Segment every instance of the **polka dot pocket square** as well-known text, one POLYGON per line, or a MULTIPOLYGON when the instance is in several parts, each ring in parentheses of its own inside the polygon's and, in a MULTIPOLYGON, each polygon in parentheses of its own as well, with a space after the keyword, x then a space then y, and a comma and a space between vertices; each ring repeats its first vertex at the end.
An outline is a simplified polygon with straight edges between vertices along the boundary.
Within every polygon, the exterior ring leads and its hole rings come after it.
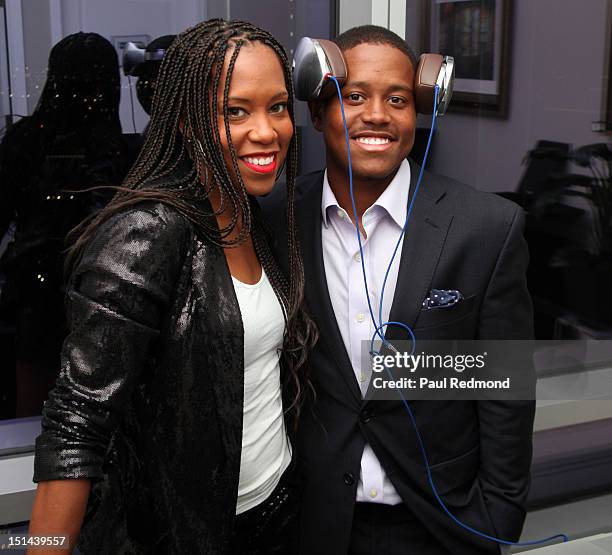
POLYGON ((461 301, 462 301, 464 297, 460 291, 455 290, 431 289, 427 297, 423 301, 422 306, 422 310, 428 310, 438 308, 451 308, 461 301))

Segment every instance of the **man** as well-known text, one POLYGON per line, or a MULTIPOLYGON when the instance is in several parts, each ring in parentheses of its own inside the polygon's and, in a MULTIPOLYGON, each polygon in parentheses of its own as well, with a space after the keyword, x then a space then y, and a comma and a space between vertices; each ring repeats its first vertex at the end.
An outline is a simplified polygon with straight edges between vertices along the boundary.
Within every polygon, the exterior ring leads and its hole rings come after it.
MULTIPOLYGON (((302 412, 297 446, 304 460, 306 476, 303 511, 301 552, 307 554, 451 554, 466 555, 500 553, 500 545, 464 530, 444 512, 431 492, 413 427, 401 401, 364 401, 366 375, 362 375, 361 342, 371 338, 375 328, 370 320, 349 191, 345 136, 337 95, 309 104, 314 127, 324 135, 327 169, 300 179, 295 207, 305 268, 307 304, 322 336, 311 358, 311 378, 316 394, 302 412)), ((391 268, 383 303, 383 320, 400 321, 412 327, 418 339, 526 339, 532 336, 532 310, 525 279, 528 253, 522 235, 522 211, 508 201, 426 172, 416 199, 401 250, 391 268), (422 310, 423 302, 432 288, 461 291, 464 299, 446 310, 422 310)), ((416 115, 413 94, 415 57, 402 39, 386 29, 366 25, 343 33, 335 41, 344 54, 349 75, 342 91, 350 139, 356 207, 363 225, 362 238, 370 297, 376 316, 385 272, 405 220, 410 195, 414 193, 420 167, 406 159, 414 143, 416 115)), ((411 405, 429 457, 434 483, 445 504, 460 521, 485 534, 516 542, 524 520, 530 462, 534 402, 416 401, 411 405)), ((267 200, 263 207, 279 234, 285 228, 282 193, 267 200)), ((400 327, 387 328, 388 339, 410 339, 400 327)), ((278 256, 286 266, 286 253, 279 251, 278 256)))

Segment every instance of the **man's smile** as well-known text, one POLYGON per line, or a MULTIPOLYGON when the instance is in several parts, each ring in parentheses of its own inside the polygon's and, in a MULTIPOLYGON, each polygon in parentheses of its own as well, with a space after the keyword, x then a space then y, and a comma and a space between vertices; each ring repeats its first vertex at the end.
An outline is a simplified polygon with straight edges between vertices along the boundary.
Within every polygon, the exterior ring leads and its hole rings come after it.
POLYGON ((352 135, 352 142, 357 144, 359 148, 369 152, 381 152, 390 148, 395 139, 391 134, 385 132, 363 131, 352 135))

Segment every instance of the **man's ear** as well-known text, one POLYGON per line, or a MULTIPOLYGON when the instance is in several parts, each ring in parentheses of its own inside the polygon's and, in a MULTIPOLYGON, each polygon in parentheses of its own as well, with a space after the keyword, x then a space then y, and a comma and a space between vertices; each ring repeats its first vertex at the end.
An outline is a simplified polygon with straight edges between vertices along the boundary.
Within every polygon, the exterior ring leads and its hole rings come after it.
POLYGON ((323 106, 318 100, 312 100, 308 102, 308 107, 310 112, 311 120, 314 126, 317 131, 322 132, 323 106))

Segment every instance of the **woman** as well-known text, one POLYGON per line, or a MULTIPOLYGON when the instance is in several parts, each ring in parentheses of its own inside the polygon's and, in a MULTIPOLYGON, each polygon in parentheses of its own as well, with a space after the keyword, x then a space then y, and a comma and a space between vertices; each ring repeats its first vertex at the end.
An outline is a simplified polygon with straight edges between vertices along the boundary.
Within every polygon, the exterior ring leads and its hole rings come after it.
POLYGON ((160 69, 149 130, 141 154, 112 203, 87 225, 72 251, 76 261, 69 298, 73 330, 64 343, 61 374, 43 412, 43 433, 37 438, 34 480, 39 483, 29 533, 69 532, 74 543, 89 500, 79 544, 82 553, 293 553, 299 490, 287 435, 299 413, 305 356, 316 335, 301 307, 303 274, 296 241, 292 204, 287 211, 292 272, 288 284, 272 259, 253 196, 268 193, 287 158, 287 187, 292 199, 296 165, 290 67, 282 47, 271 35, 247 23, 214 20, 197 25, 178 36, 168 51, 160 69))
POLYGON ((116 51, 108 40, 95 33, 75 33, 59 41, 50 51, 47 76, 39 101, 31 116, 22 119, 8 130, 0 146, 0 239, 13 221, 15 226, 14 240, 0 262, 0 281, 6 281, 0 296, 0 321, 12 321, 16 328, 16 359, 17 381, 16 416, 38 415, 59 371, 59 353, 66 330, 64 309, 65 283, 63 273, 65 238, 69 231, 108 199, 97 192, 83 192, 83 189, 98 185, 118 185, 123 181, 129 167, 119 119, 120 81, 116 51))

